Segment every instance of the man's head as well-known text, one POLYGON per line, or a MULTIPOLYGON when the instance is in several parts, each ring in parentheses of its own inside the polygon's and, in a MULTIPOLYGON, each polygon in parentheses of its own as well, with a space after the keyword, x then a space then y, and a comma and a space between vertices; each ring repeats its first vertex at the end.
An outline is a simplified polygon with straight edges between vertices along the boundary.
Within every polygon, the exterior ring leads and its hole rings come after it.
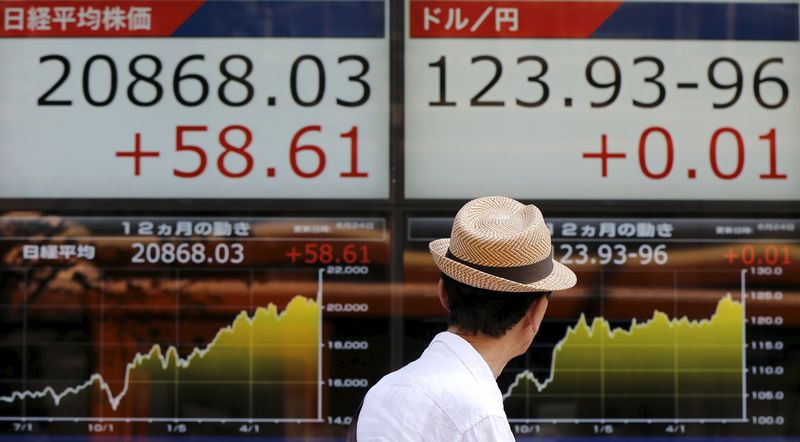
MULTIPOLYGON (((440 282, 440 299, 443 305, 448 312, 448 325, 459 329, 467 333, 485 335, 489 337, 498 338, 503 336, 525 317, 528 312, 538 306, 545 307, 551 292, 511 293, 498 292, 472 287, 455 280, 443 273, 440 282), (545 302, 536 302, 543 298, 545 302)), ((539 324, 531 324, 537 331, 539 324)))
POLYGON ((546 310, 549 294, 553 291, 573 287, 577 278, 570 269, 554 260, 550 233, 538 208, 504 197, 484 197, 470 201, 459 210, 453 222, 451 237, 430 242, 430 250, 436 264, 443 273, 439 291, 442 304, 448 311, 451 325, 467 333, 499 338, 511 333, 523 340, 529 339, 524 351, 536 333, 546 310))
POLYGON ((575 286, 576 276, 569 268, 554 260, 550 233, 538 208, 533 205, 525 205, 507 197, 483 197, 467 202, 455 216, 450 237, 432 241, 429 246, 434 261, 441 271, 453 279, 473 287, 500 292, 523 293, 562 290, 575 286))
POLYGON ((494 339, 509 338, 504 340, 515 345, 510 353, 517 355, 525 353, 531 344, 543 320, 551 292, 507 293, 475 288, 455 280, 443 273, 439 282, 439 295, 441 304, 448 312, 448 325, 450 329, 461 334, 486 337, 494 339))

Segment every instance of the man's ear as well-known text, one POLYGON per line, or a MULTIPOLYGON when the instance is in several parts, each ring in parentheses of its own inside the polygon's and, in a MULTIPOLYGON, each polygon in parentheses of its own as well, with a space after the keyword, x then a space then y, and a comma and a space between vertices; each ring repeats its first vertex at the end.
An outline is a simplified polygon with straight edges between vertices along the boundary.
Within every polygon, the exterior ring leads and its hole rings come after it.
POLYGON ((527 312, 525 318, 532 328, 534 335, 537 333, 543 320, 549 301, 547 296, 541 296, 532 303, 527 312))
POLYGON ((444 289, 444 284, 442 279, 440 278, 438 282, 438 294, 440 302, 444 309, 449 312, 451 310, 449 310, 447 294, 444 289))

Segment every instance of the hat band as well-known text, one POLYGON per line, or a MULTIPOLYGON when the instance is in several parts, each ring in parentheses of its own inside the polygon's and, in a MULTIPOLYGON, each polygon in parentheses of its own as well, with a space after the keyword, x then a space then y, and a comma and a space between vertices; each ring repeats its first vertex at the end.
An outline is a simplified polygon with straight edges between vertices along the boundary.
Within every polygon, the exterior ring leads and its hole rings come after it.
POLYGON ((541 261, 528 265, 513 267, 501 267, 485 266, 469 262, 459 258, 452 253, 448 247, 445 257, 464 265, 488 274, 524 284, 530 284, 542 280, 551 274, 553 270, 553 250, 551 246, 551 251, 548 257, 541 261))

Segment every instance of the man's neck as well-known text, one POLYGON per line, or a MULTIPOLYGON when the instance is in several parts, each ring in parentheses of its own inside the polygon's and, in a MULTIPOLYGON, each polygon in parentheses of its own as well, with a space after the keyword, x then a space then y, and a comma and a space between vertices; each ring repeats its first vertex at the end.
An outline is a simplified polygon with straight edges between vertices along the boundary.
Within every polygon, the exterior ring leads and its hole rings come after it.
POLYGON ((516 356, 514 353, 508 334, 500 338, 494 338, 479 333, 477 334, 466 333, 456 327, 449 327, 447 331, 456 334, 468 342, 482 357, 486 362, 491 370, 496 379, 510 360, 516 356))

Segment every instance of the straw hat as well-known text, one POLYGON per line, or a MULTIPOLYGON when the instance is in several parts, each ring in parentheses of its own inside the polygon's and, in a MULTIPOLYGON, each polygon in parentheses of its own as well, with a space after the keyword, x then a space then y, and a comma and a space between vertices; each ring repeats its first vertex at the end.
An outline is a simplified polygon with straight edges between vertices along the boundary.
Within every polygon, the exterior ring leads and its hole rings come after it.
POLYGON ((435 262, 441 271, 454 279, 470 286, 494 291, 513 292, 528 292, 562 290, 575 286, 576 276, 569 268, 554 260, 550 233, 538 208, 533 205, 525 205, 513 199, 497 196, 477 198, 469 202, 460 209, 453 222, 451 237, 432 241, 429 247, 435 262))

